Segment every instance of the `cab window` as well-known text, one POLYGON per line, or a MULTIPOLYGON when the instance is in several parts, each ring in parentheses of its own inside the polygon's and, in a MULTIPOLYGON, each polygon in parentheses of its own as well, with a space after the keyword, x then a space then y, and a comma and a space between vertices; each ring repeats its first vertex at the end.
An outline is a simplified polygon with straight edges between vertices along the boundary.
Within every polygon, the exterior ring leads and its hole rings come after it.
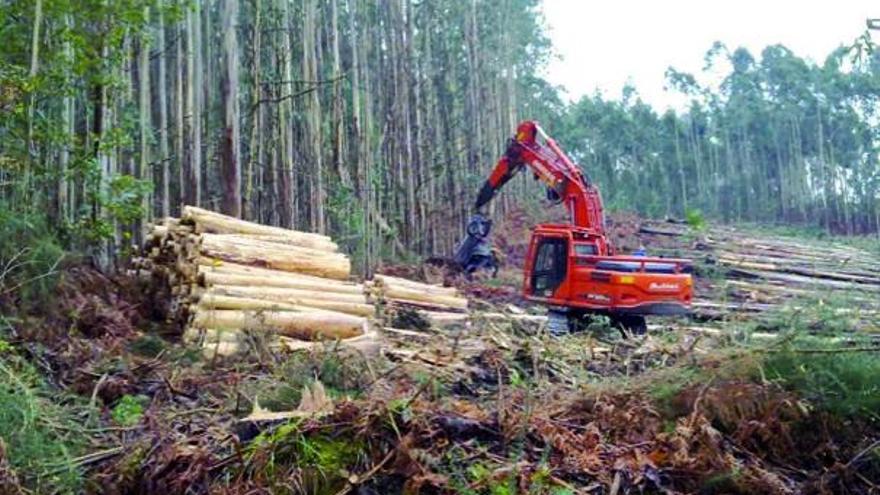
POLYGON ((568 244, 566 240, 561 238, 543 238, 538 245, 533 273, 532 286, 536 295, 550 296, 565 279, 567 268, 567 262, 568 244))
POLYGON ((595 244, 582 243, 578 243, 574 245, 575 251, 575 256, 593 256, 598 254, 598 250, 595 244))

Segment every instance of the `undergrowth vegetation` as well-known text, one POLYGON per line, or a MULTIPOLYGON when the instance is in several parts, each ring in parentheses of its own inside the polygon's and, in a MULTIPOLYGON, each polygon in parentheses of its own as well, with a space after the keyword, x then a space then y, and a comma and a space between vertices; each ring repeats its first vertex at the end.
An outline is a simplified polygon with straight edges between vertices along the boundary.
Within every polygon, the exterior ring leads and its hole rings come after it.
POLYGON ((78 413, 88 410, 81 400, 59 394, 46 384, 43 378, 33 366, 19 355, 5 340, 0 340, 0 424, 0 440, 4 445, 9 464, 16 471, 21 482, 38 493, 79 493, 83 484, 82 471, 77 467, 75 457, 85 449, 85 439, 80 433, 83 418, 78 413))
POLYGON ((863 350, 838 345, 830 346, 821 340, 813 339, 804 339, 793 342, 776 352, 768 353, 762 363, 764 377, 769 380, 777 381, 823 410, 843 419, 857 419, 880 424, 880 359, 875 348, 867 347, 863 350))
POLYGON ((0 307, 5 306, 10 310, 13 305, 20 310, 36 309, 47 303, 52 289, 57 282, 59 273, 58 269, 64 257, 64 251, 55 235, 48 226, 43 216, 16 212, 0 203, 0 307))

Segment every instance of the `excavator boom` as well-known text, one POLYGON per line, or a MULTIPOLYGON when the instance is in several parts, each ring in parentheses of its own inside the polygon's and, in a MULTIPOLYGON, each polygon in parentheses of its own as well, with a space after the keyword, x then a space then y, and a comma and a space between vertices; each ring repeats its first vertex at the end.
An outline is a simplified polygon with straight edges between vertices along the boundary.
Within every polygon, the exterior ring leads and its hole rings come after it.
POLYGON ((541 180, 547 187, 549 195, 558 202, 563 203, 569 213, 572 225, 591 230, 598 235, 604 235, 605 231, 603 206, 600 192, 559 147, 555 141, 547 135, 535 121, 525 121, 520 124, 514 137, 509 140, 507 149, 496 165, 480 191, 474 206, 475 211, 482 211, 500 189, 511 179, 525 168, 529 168, 537 179, 541 180))

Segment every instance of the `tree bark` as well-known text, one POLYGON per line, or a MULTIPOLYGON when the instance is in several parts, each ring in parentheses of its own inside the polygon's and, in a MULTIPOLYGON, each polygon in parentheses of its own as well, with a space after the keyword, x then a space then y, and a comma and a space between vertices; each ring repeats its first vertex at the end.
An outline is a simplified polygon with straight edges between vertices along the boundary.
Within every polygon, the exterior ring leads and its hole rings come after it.
MULTIPOLYGON (((312 163, 312 170, 309 176, 309 180, 312 185, 312 196, 310 208, 310 224, 313 230, 323 234, 326 230, 324 207, 325 207, 324 174, 320 121, 321 123, 321 105, 317 86, 306 97, 307 103, 305 108, 306 132, 309 153, 307 155, 312 163)), ((319 37, 316 22, 318 1, 314 0, 305 0, 305 14, 303 18, 303 78, 312 84, 317 84, 319 77, 318 51, 319 47, 319 37)))
MULTIPOLYGON (((148 36, 141 36, 139 43, 138 72, 139 120, 139 144, 138 163, 136 177, 149 183, 153 184, 153 176, 150 163, 151 117, 149 46, 148 36)), ((143 233, 142 228, 144 221, 149 222, 152 218, 153 209, 152 194, 147 192, 142 199, 143 219, 136 223, 135 241, 139 243, 143 233)), ((144 7, 143 14, 146 19, 150 18, 150 7, 144 7)), ((165 81, 158 81, 158 85, 162 85, 165 81)))
POLYGON ((221 94, 224 111, 224 128, 221 143, 222 177, 222 188, 223 194, 222 209, 223 213, 235 217, 241 217, 241 181, 238 88, 238 47, 237 38, 238 0, 224 0, 223 5, 224 66, 221 80, 221 94))
POLYGON ((170 182, 171 178, 170 167, 167 99, 166 78, 166 65, 167 61, 166 50, 164 11, 163 1, 159 0, 158 5, 157 45, 159 49, 157 60, 157 78, 156 87, 159 110, 159 168, 161 172, 161 190, 160 213, 163 218, 171 215, 170 182))

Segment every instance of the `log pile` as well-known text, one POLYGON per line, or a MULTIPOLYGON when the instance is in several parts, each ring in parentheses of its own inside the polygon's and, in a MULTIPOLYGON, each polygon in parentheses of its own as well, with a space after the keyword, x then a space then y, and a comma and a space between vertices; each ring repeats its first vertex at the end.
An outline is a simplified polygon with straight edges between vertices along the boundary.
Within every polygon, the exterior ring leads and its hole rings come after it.
POLYGON ((784 308, 794 311, 812 309, 833 298, 845 300, 853 306, 847 310, 868 326, 876 327, 876 315, 880 308, 880 256, 848 245, 832 242, 814 241, 776 236, 759 236, 731 227, 713 227, 701 233, 696 241, 686 235, 687 227, 654 222, 644 224, 640 229, 640 239, 653 253, 692 258, 697 264, 697 288, 694 309, 696 317, 707 320, 731 318, 740 315, 749 317, 772 310, 784 308), (699 273, 700 269, 715 274, 699 273))
POLYGON ((442 327, 464 324, 469 322, 468 303, 467 299, 460 295, 456 288, 418 282, 388 275, 376 274, 371 281, 365 282, 365 288, 371 299, 377 303, 381 311, 382 319, 386 326, 391 326, 391 322, 400 314, 414 312, 433 326, 442 327))
POLYGON ((295 341, 345 340, 365 336, 369 320, 375 313, 375 307, 369 303, 362 284, 350 282, 350 261, 327 236, 262 225, 237 219, 199 208, 186 206, 180 219, 165 219, 152 227, 141 258, 135 260, 135 267, 148 274, 170 301, 166 309, 167 320, 181 328, 185 340, 197 340, 209 354, 230 354, 238 351, 242 340, 249 335, 264 334, 276 345, 300 346, 295 341))

